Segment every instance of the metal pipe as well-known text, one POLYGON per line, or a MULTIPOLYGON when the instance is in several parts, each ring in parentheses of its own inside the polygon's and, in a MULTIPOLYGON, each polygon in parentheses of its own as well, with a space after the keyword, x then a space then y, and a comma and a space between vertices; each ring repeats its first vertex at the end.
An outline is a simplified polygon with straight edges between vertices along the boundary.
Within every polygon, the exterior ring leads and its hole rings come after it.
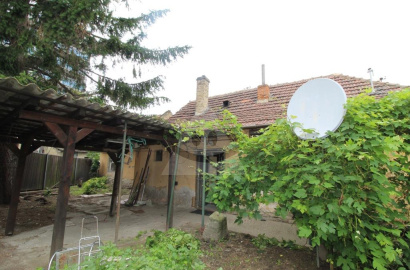
POLYGON ((77 157, 73 158, 75 159, 75 163, 74 176, 74 184, 79 184, 77 183, 76 182, 77 178, 77 174, 78 160, 78 154, 77 157))
POLYGON ((202 213, 201 224, 201 228, 203 229, 205 228, 204 224, 205 208, 205 183, 206 165, 206 154, 207 148, 206 150, 207 140, 207 136, 208 135, 204 134, 204 140, 203 159, 203 166, 202 187, 202 213))
POLYGON ((375 91, 373 83, 373 71, 370 67, 368 70, 368 72, 370 75, 370 80, 372 93, 375 91))
POLYGON ((168 206, 167 227, 167 229, 169 229, 172 222, 170 222, 171 215, 171 211, 173 211, 173 201, 175 185, 177 172, 178 167, 178 163, 180 148, 181 143, 182 139, 182 135, 181 135, 178 141, 177 149, 176 153, 175 162, 174 172, 172 178, 171 192, 168 206))
POLYGON ((49 156, 47 153, 46 158, 45 169, 43 183, 43 189, 46 189, 46 186, 47 182, 46 184, 47 178, 47 169, 49 156))
POLYGON ((124 159, 125 153, 125 149, 127 130, 127 123, 125 120, 124 125, 123 143, 122 147, 121 164, 121 165, 119 181, 118 188, 118 194, 117 205, 116 216, 115 235, 114 243, 115 241, 115 244, 118 240, 118 236, 120 219, 120 215, 121 197, 121 182, 123 175, 124 159))
POLYGON ((265 66, 266 65, 262 64, 262 85, 265 85, 265 66))

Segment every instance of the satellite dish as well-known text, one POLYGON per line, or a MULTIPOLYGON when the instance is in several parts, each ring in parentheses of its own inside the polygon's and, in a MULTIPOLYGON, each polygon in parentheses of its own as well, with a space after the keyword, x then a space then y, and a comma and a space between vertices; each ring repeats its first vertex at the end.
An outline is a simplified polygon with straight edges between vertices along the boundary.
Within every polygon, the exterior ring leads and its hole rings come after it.
POLYGON ((302 139, 309 139, 322 138, 326 137, 328 131, 334 131, 339 127, 343 120, 346 110, 344 107, 347 99, 346 94, 342 87, 336 82, 327 78, 317 78, 309 81, 299 87, 292 97, 288 105, 287 115, 290 122, 297 122, 302 124, 303 128, 297 127, 294 130, 295 134, 302 139), (313 133, 304 132, 303 129, 313 129, 313 133))

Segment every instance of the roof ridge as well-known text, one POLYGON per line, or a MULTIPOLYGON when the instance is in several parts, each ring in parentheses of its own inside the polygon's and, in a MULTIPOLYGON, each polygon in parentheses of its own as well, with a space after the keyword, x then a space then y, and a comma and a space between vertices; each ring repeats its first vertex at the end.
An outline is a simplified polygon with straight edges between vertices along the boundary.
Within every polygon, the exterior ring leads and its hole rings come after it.
MULTIPOLYGON (((269 84, 269 88, 297 84, 314 79, 321 78, 343 77, 346 79, 354 79, 364 81, 369 81, 369 79, 367 79, 359 77, 347 75, 340 73, 331 73, 333 74, 319 76, 315 76, 308 78, 295 81, 290 81, 281 83, 273 84, 269 84)), ((252 91, 257 90, 257 87, 253 87, 253 88, 238 90, 221 94, 220 94, 209 96, 209 99, 213 98, 217 98, 229 95, 237 94, 238 93, 252 91)), ((374 83, 382 84, 387 85, 391 85, 405 87, 408 87, 403 85, 386 82, 374 81, 374 83)), ((190 100, 187 104, 192 102, 196 103, 196 100, 190 100)))
MULTIPOLYGON (((222 101, 229 100, 233 102, 228 109, 237 116, 239 121, 244 125, 267 125, 273 122, 275 118, 280 117, 283 113, 282 105, 288 103, 293 93, 303 84, 310 80, 321 78, 326 78, 331 79, 339 83, 345 91, 348 97, 357 95, 363 91, 363 89, 372 87, 369 79, 351 76, 340 73, 334 73, 322 76, 314 76, 310 78, 295 81, 279 83, 273 85, 269 85, 270 92, 275 95, 265 103, 260 103, 256 102, 257 97, 256 92, 258 87, 239 90, 231 92, 215 95, 208 97, 208 105, 209 109, 215 108, 222 105, 222 101)), ((183 121, 190 120, 196 120, 200 119, 209 120, 216 118, 212 115, 210 110, 201 115, 195 115, 195 108, 196 100, 187 103, 182 107, 171 117, 171 121, 178 119, 183 121)), ((388 91, 398 91, 409 86, 404 86, 387 82, 382 82, 378 81, 374 81, 375 95, 380 96, 386 95, 388 91)))

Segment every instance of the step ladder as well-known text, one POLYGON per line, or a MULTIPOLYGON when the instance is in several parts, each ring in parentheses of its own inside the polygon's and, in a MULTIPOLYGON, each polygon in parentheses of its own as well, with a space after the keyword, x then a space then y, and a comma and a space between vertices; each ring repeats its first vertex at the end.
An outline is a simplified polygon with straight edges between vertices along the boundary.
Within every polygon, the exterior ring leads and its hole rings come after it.
POLYGON ((100 236, 99 237, 98 218, 95 216, 87 216, 82 219, 81 232, 79 241, 77 247, 70 248, 55 252, 50 260, 48 266, 48 270, 50 270, 54 264, 56 270, 63 269, 67 266, 77 265, 79 270, 81 269, 81 263, 85 261, 88 258, 100 252, 101 250, 100 248, 102 244, 100 236), (84 222, 88 219, 94 219, 96 224, 95 231, 95 235, 85 236, 84 231, 84 222), (52 263, 55 261, 55 264, 52 263))

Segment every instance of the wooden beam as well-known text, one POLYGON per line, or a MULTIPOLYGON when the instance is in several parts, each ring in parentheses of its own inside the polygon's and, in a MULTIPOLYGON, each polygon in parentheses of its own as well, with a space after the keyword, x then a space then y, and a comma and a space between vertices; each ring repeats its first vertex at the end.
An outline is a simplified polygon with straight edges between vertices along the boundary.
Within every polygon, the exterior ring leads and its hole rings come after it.
MULTIPOLYGON (((0 85, 0 90, 20 94, 18 95, 23 95, 47 101, 49 101, 48 107, 51 107, 52 104, 60 104, 66 106, 70 108, 84 109, 91 112, 111 117, 113 116, 112 113, 99 109, 94 109, 90 106, 91 107, 84 107, 84 105, 79 105, 70 101, 60 100, 64 98, 64 96, 60 96, 62 97, 56 99, 51 97, 43 96, 38 96, 37 94, 33 93, 30 91, 22 91, 18 89, 14 89, 13 87, 9 87, 0 85)), ((134 121, 136 120, 131 120, 134 121)))
POLYGON ((113 153, 107 153, 116 165, 115 170, 115 174, 114 178, 113 189, 111 199, 109 215, 112 216, 110 217, 114 216, 114 210, 116 207, 116 203, 118 195, 119 186, 120 178, 120 172, 121 168, 119 162, 120 164, 120 159, 118 153, 117 154, 117 155, 113 153))
POLYGON ((73 169, 73 165, 75 149, 75 145, 77 132, 77 127, 73 126, 69 126, 68 131, 67 138, 64 150, 63 159, 61 178, 59 186, 55 216, 54 226, 53 231, 50 254, 50 259, 56 251, 61 251, 63 247, 68 203, 69 196, 70 180, 73 169))
POLYGON ((16 108, 0 121, 0 126, 2 126, 11 122, 14 121, 15 118, 18 117, 20 111, 27 107, 31 105, 34 106, 38 106, 39 102, 37 99, 35 99, 29 98, 20 105, 20 106, 16 108))
POLYGON ((93 129, 83 128, 77 132, 76 142, 78 142, 88 135, 95 130, 93 129))
POLYGON ((17 168, 16 171, 16 175, 14 181, 13 181, 11 198, 6 225, 5 234, 9 236, 13 235, 15 226, 18 205, 20 192, 23 180, 23 174, 27 156, 30 152, 29 151, 33 138, 32 135, 24 140, 19 151, 17 168))
POLYGON ((57 139, 60 143, 62 145, 66 145, 67 143, 67 136, 61 127, 57 124, 52 123, 48 122, 44 122, 44 123, 46 126, 57 139))
MULTIPOLYGON (((43 122, 49 122, 62 125, 72 126, 76 126, 82 128, 87 128, 108 133, 123 135, 123 128, 114 127, 110 126, 103 125, 99 123, 82 120, 71 119, 66 117, 47 114, 31 111, 21 111, 19 116, 23 119, 33 120, 43 122)), ((141 132, 142 131, 127 130, 127 135, 137 137, 148 139, 158 140, 159 141, 163 140, 163 136, 141 132)))
POLYGON ((78 109, 72 113, 70 114, 70 118, 78 119, 82 119, 86 116, 86 112, 85 109, 81 108, 79 109, 78 109))
MULTIPOLYGON (((97 147, 80 145, 76 145, 76 150, 80 150, 98 152, 117 153, 118 151, 118 149, 107 148, 103 147, 97 147)), ((58 142, 50 142, 38 141, 34 141, 32 145, 33 149, 35 146, 37 150, 40 146, 46 146, 60 148, 65 148, 58 142)), ((18 141, 15 143, 19 143, 18 141)))
POLYGON ((168 152, 169 154, 173 154, 171 153, 173 152, 171 148, 173 146, 170 146, 174 143, 178 141, 177 140, 173 140, 169 141, 171 142, 171 145, 169 144, 167 140, 163 139, 161 142, 161 143, 165 148, 168 152))

